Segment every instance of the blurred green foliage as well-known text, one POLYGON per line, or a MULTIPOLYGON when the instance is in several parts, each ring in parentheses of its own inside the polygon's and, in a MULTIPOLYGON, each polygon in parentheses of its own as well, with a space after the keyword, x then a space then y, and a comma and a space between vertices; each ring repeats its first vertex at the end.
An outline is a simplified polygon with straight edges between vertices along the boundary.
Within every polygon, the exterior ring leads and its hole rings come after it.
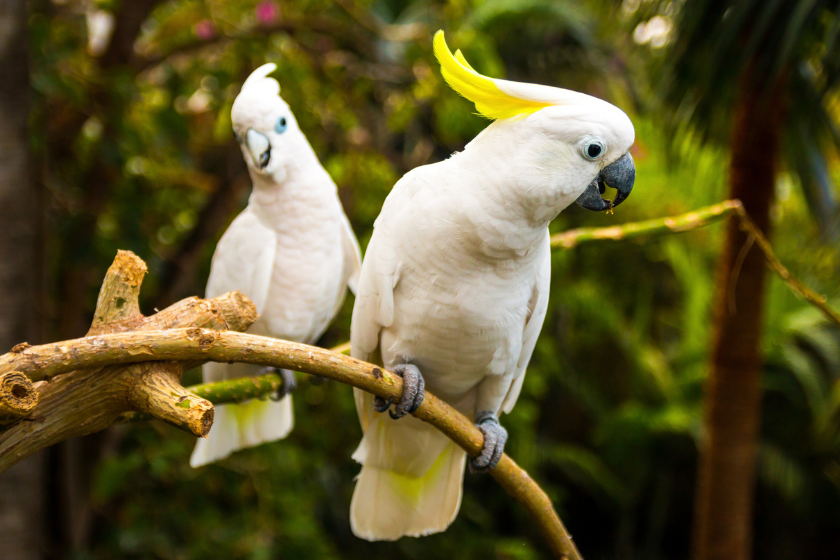
MULTIPOLYGON (((367 0, 100 2, 34 3, 31 30, 35 103, 32 144, 46 191, 49 300, 46 309, 53 339, 82 336, 93 309, 98 284, 117 249, 132 249, 150 264, 143 294, 145 310, 202 292, 215 242, 248 198, 249 179, 230 130, 230 108, 244 78, 261 63, 276 62, 283 95, 333 179, 363 247, 384 199, 395 181, 410 168, 446 158, 487 125, 443 82, 431 52, 431 34, 440 27, 481 73, 578 89, 611 100, 631 113, 637 129, 635 195, 612 216, 567 209, 552 226, 554 232, 578 226, 603 226, 688 211, 723 199, 727 157, 724 148, 701 144, 691 126, 674 133, 657 101, 677 3, 594 0, 367 0), (132 15, 144 16, 129 50, 91 54, 92 21, 108 13, 117 18, 115 41, 132 15)), ((507 450, 547 490, 586 558, 687 558, 705 363, 708 349, 713 270, 722 228, 715 227, 651 241, 607 242, 554 253, 551 304, 517 408, 503 420, 511 435, 507 450)), ((349 458, 361 435, 348 386, 303 382, 295 396, 298 424, 289 440, 240 453, 218 465, 193 470, 187 465, 193 438, 160 424, 119 427, 110 432, 101 459, 94 454, 89 506, 96 520, 70 557, 75 559, 344 558, 545 558, 549 555, 529 517, 488 477, 467 476, 461 515, 445 534, 374 545, 351 536, 347 515, 357 466, 349 458)), ((762 558, 837 558, 840 526, 840 333, 773 279, 766 316, 766 387, 756 525, 757 555, 762 558)), ((772 241, 780 257, 798 277, 840 305, 839 247, 823 244, 793 168, 779 180, 772 241)), ((321 343, 326 346, 348 339, 351 297, 321 343)), ((184 383, 199 381, 194 370, 184 383)))

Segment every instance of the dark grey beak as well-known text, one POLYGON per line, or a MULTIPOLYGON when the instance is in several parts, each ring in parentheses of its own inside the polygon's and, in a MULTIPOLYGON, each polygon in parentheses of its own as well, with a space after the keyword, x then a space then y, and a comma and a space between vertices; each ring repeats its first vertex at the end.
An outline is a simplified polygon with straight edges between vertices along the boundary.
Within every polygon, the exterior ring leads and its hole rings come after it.
POLYGON ((635 166, 629 151, 620 158, 611 164, 603 168, 598 175, 587 187, 581 196, 576 200, 577 204, 586 209, 594 211, 602 211, 611 209, 623 202, 630 194, 634 185, 635 177, 635 166), (601 197, 605 191, 605 187, 615 188, 618 192, 612 202, 601 197))

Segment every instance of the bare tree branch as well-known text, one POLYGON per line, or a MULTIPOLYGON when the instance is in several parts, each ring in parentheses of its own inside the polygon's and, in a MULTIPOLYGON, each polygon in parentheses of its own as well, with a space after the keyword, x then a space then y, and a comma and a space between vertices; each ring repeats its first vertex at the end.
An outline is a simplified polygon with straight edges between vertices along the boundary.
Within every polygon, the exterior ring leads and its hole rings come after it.
POLYGON ((733 216, 738 220, 740 228, 749 233, 762 253, 768 267, 778 275, 792 291, 819 309, 825 317, 836 325, 840 326, 840 314, 827 305, 827 298, 813 291, 790 274, 789 270, 783 265, 774 252, 770 243, 758 227, 754 224, 739 200, 729 200, 680 215, 630 223, 604 228, 578 228, 551 236, 551 248, 569 249, 584 243, 605 240, 624 240, 636 237, 652 236, 690 231, 733 216))
MULTIPOLYGON (((25 418, 0 429, 0 471, 40 449, 71 437, 93 433, 111 425, 122 413, 133 410, 143 412, 200 436, 206 436, 212 424, 213 404, 181 387, 180 379, 185 363, 180 361, 137 363, 127 367, 104 364, 91 368, 80 367, 78 348, 63 343, 32 347, 22 343, 0 359, 37 368, 50 359, 65 364, 57 370, 64 374, 51 382, 50 367, 32 376, 39 380, 30 396, 38 402, 25 418)), ((195 328, 202 327, 245 330, 257 317, 254 305, 240 293, 235 292, 209 300, 188 298, 150 317, 140 315, 137 299, 146 264, 130 252, 121 251, 108 271, 100 293, 91 333, 106 337, 136 335, 148 330, 195 328)), ((0 387, 6 386, 6 380, 18 369, 1 367, 0 387)), ((9 394, 22 397, 24 384, 11 381, 9 394)), ((132 350, 140 358, 147 351, 139 348, 132 350)), ((12 401, 0 394, 1 407, 12 401)), ((88 342, 96 337, 79 339, 88 342)))
MULTIPOLYGON (((348 384, 379 396, 398 400, 402 394, 402 378, 373 365, 320 348, 249 334, 193 328, 143 332, 127 332, 89 337, 41 347, 30 347, 10 358, 3 357, 3 369, 13 367, 36 378, 55 377, 54 386, 69 376, 62 373, 79 370, 87 371, 109 366, 116 367, 141 361, 178 359, 188 361, 241 362, 295 370, 318 375, 348 384), (71 362, 66 359, 67 354, 74 356, 71 362), (58 345, 64 352, 54 352, 58 345)), ((491 473, 506 491, 526 506, 559 557, 580 558, 545 492, 506 454, 491 473)), ((473 456, 481 451, 483 435, 465 416, 428 392, 423 404, 413 415, 433 425, 473 456)), ((275 389, 276 379, 240 380, 237 384, 205 386, 203 392, 227 395, 232 402, 241 399, 235 392, 251 385, 267 392, 275 389)), ((12 463, 7 433, 0 433, 0 471, 12 463)), ((109 417, 111 423, 119 421, 119 414, 109 417)), ((41 433, 42 437, 53 439, 51 433, 41 433)), ((29 446, 41 445, 28 438, 29 446)), ((143 367, 153 367, 148 363, 142 363, 143 367)))

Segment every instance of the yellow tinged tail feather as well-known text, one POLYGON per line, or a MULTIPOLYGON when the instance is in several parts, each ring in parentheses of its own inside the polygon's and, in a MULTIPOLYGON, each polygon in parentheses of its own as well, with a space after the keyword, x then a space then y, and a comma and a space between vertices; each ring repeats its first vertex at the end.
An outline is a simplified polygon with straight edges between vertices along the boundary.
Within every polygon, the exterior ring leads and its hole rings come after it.
POLYGON ((450 441, 426 473, 418 478, 370 465, 363 466, 356 485, 351 504, 351 529, 356 536, 370 541, 396 540, 404 536, 418 537, 445 531, 454 520, 460 508, 466 453, 455 444, 450 441))
POLYGON ((443 531, 454 521, 460 507, 466 458, 465 452, 435 428, 411 416, 395 421, 382 414, 373 412, 373 396, 359 390, 354 391, 365 436, 352 458, 363 464, 354 492, 351 505, 351 528, 356 536, 372 541, 398 539, 404 536, 423 536, 443 531))
POLYGON ((293 428, 294 420, 291 394, 276 402, 256 399, 238 404, 216 405, 214 424, 207 438, 199 438, 190 460, 190 465, 195 468, 223 459, 238 450, 285 438, 293 428))

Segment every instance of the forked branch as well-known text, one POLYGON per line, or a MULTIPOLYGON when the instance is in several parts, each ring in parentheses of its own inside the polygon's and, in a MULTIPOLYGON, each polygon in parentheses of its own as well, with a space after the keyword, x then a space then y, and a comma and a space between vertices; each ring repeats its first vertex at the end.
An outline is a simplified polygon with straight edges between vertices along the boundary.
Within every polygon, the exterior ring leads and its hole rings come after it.
MULTIPOLYGON (((129 366, 104 362, 92 367, 85 367, 85 358, 96 348, 71 341, 41 346, 17 345, 11 352, 0 357, 0 471, 40 449, 68 438, 98 431, 116 422, 122 414, 131 411, 143 412, 201 437, 206 436, 213 421, 213 404, 179 385, 185 363, 177 361, 149 361, 149 348, 135 345, 130 351, 135 355, 129 366)), ((210 300, 188 298, 150 317, 140 314, 137 298, 146 269, 145 263, 130 252, 120 251, 108 271, 100 292, 94 320, 88 337, 78 340, 88 342, 100 336, 140 335, 143 331, 203 327, 211 329, 246 329, 256 318, 255 306, 240 293, 235 292, 210 300)))
MULTIPOLYGON (((95 336, 59 343, 69 352, 78 356, 72 363, 65 362, 59 354, 40 351, 40 347, 32 347, 26 352, 42 356, 38 361, 12 360, 0 367, 12 367, 34 376, 39 369, 47 370, 56 384, 64 378, 64 373, 78 368, 89 369, 124 366, 143 360, 143 367, 154 367, 149 361, 178 359, 193 362, 209 361, 224 362, 234 361, 295 370, 330 378, 380 396, 399 400, 402 393, 402 378, 371 364, 316 347, 248 334, 195 328, 142 332, 128 332, 95 336)), ((507 492, 523 504, 532 515, 558 557, 576 559, 580 557, 545 492, 506 454, 491 473, 507 492)), ((413 415, 433 425, 473 456, 481 451, 483 435, 468 418, 428 392, 423 404, 413 415)), ((217 396, 217 402, 242 399, 236 397, 241 390, 251 388, 247 396, 258 396, 258 392, 276 390, 279 379, 261 378, 207 385, 200 389, 207 396, 217 396)), ((0 434, 0 471, 10 465, 4 434, 0 434)))

